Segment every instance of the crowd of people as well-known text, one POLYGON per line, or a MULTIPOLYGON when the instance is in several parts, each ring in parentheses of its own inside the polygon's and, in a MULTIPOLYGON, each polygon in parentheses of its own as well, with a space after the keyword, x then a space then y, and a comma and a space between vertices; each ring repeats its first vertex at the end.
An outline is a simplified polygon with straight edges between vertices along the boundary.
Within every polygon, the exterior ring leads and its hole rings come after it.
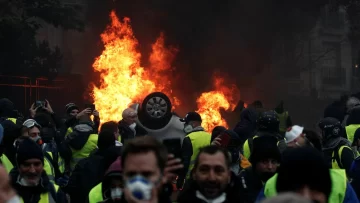
POLYGON ((36 102, 30 107, 28 116, 22 116, 9 99, 0 99, 0 202, 11 203, 97 203, 101 202, 112 203, 158 203, 169 202, 188 203, 192 202, 215 203, 268 203, 277 202, 312 203, 356 203, 360 194, 360 101, 354 97, 349 97, 342 113, 338 108, 326 108, 323 119, 317 124, 319 130, 312 130, 293 124, 282 103, 274 109, 264 109, 259 100, 240 111, 236 127, 228 129, 223 126, 217 126, 210 132, 206 132, 202 126, 202 118, 197 112, 191 112, 179 120, 184 123, 184 134, 178 154, 168 153, 168 147, 159 140, 147 135, 147 131, 138 124, 138 112, 131 108, 124 109, 121 120, 101 123, 99 112, 91 106, 82 110, 75 103, 70 103, 65 106, 66 117, 62 119, 54 112, 49 101, 36 102))

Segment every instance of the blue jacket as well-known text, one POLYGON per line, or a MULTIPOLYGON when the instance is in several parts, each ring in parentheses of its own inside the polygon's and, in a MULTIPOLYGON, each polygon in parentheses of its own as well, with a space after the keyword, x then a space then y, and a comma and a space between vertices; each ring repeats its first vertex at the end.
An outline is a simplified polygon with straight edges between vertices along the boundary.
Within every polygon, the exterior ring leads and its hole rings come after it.
MULTIPOLYGON (((347 184, 347 189, 346 187, 345 197, 343 203, 359 203, 359 201, 355 192, 352 187, 348 182, 347 184)), ((256 200, 256 203, 260 203, 262 200, 266 198, 264 192, 264 188, 262 188, 256 200)))

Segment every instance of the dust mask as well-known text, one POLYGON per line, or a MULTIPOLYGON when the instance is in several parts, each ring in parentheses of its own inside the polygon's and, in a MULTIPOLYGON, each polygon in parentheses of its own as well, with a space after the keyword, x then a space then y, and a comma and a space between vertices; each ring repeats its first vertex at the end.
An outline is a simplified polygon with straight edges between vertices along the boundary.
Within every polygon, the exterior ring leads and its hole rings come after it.
POLYGON ((112 188, 111 191, 111 196, 112 200, 116 200, 121 199, 123 193, 121 189, 122 188, 115 187, 117 188, 112 188))
POLYGON ((192 125, 188 124, 186 126, 185 124, 183 131, 187 134, 191 133, 193 130, 193 129, 192 125))
POLYGON ((128 126, 133 130, 135 130, 136 124, 137 123, 134 123, 128 126))

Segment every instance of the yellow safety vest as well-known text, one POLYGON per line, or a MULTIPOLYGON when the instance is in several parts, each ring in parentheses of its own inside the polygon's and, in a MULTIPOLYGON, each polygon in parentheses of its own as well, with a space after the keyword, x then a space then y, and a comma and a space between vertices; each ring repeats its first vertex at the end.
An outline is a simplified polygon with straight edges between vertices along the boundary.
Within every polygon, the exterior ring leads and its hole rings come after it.
POLYGON ((10 172, 13 168, 13 164, 11 162, 4 153, 0 158, 1 163, 4 167, 7 173, 11 173, 10 172))
MULTIPOLYGON (((53 160, 48 160, 48 159, 45 155, 44 160, 44 169, 50 181, 50 182, 55 183, 55 177, 54 166, 53 166, 51 161, 53 160)), ((43 153, 47 153, 49 154, 52 159, 53 157, 53 156, 51 152, 45 152, 43 153)))
MULTIPOLYGON (((51 194, 49 195, 50 192, 46 192, 48 193, 41 193, 39 202, 37 203, 56 203, 56 201, 57 200, 53 199, 57 197, 52 197, 51 194)), ((55 191, 58 192, 59 188, 59 186, 55 184, 53 184, 55 188, 55 191)), ((24 203, 24 202, 22 198, 20 198, 20 201, 23 203, 24 203)))
POLYGON ((196 158, 201 148, 206 146, 210 145, 211 139, 211 134, 208 133, 204 131, 197 131, 189 134, 185 137, 189 137, 192 144, 192 147, 193 153, 190 160, 190 163, 187 175, 186 176, 187 180, 190 176, 192 168, 193 169, 196 158))
POLYGON ((101 202, 103 201, 102 188, 102 183, 100 183, 93 188, 91 190, 89 193, 89 203, 96 203, 101 202))
POLYGON ((9 120, 12 121, 15 125, 17 121, 17 119, 15 118, 8 118, 5 120, 9 120))
POLYGON ((59 153, 58 158, 58 163, 59 171, 62 173, 66 172, 65 171, 65 163, 61 156, 60 155, 59 153))
MULTIPOLYGON (((251 154, 251 151, 249 143, 249 139, 247 139, 244 144, 243 147, 243 154, 246 159, 249 159, 251 154)), ((253 139, 260 137, 256 135, 251 139, 255 140, 253 139)), ((277 145, 279 145, 280 141, 279 142, 278 140, 277 145)), ((285 141, 285 138, 284 139, 285 141)))
POLYGON ((353 143, 355 131, 359 128, 360 128, 360 124, 352 124, 350 125, 345 127, 348 140, 352 143, 353 143))
MULTIPOLYGON (((332 169, 342 169, 339 165, 339 164, 335 158, 335 149, 332 154, 332 169)), ((342 152, 345 147, 351 149, 349 150, 353 151, 350 147, 346 146, 341 146, 338 150, 338 155, 340 163, 341 165, 341 158, 342 152)))
POLYGON ((96 149, 97 147, 98 135, 96 134, 91 134, 88 138, 87 142, 85 144, 82 149, 78 150, 75 150, 71 148, 72 152, 72 159, 70 165, 70 166, 72 170, 74 169, 76 164, 81 160, 88 157, 92 151, 96 149))
MULTIPOLYGON (((249 159, 251 154, 251 151, 249 143, 249 139, 247 139, 244 144, 243 147, 243 154, 246 159, 249 159)), ((254 139, 258 137, 256 134, 253 138, 254 139)))
POLYGON ((289 112, 285 111, 284 112, 280 114, 275 111, 278 116, 280 122, 279 125, 279 132, 284 133, 285 133, 287 129, 287 125, 288 113, 289 112))
MULTIPOLYGON (((342 203, 345 197, 347 186, 347 179, 345 170, 341 169, 330 169, 330 175, 332 183, 331 193, 330 194, 328 203, 342 203)), ((278 174, 276 174, 266 182, 264 189, 264 194, 266 198, 272 197, 277 195, 276 185, 278 174)))

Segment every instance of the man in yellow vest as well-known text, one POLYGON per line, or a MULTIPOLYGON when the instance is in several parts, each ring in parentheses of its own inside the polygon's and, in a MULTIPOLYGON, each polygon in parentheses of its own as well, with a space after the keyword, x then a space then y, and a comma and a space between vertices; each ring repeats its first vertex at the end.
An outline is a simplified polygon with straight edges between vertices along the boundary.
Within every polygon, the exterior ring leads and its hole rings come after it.
POLYGON ((357 129, 360 128, 360 106, 355 106, 350 112, 348 118, 347 116, 345 131, 346 129, 346 135, 347 139, 351 142, 353 142, 354 134, 357 129))
POLYGON ((282 100, 279 105, 275 108, 275 111, 278 116, 280 122, 279 123, 279 133, 282 133, 280 134, 285 135, 286 130, 291 126, 292 126, 292 122, 288 112, 284 108, 284 103, 282 100))
POLYGON ((359 203, 358 199, 351 185, 348 183, 345 171, 341 169, 330 169, 329 171, 327 164, 320 151, 310 147, 301 147, 299 148, 294 148, 286 150, 283 154, 282 161, 277 174, 275 175, 267 181, 263 190, 259 193, 257 202, 265 198, 276 196, 278 193, 289 192, 295 192, 311 200, 321 203, 359 203))
POLYGON ((351 144, 348 139, 343 138, 342 134, 344 131, 340 121, 335 118, 328 117, 321 120, 318 125, 321 130, 322 134, 322 140, 323 150, 322 150, 330 168, 335 169, 345 169, 348 175, 352 164, 354 160, 354 152, 351 148, 351 144))
POLYGON ((68 159, 69 157, 65 155, 64 157, 66 164, 66 168, 70 163, 70 170, 74 169, 76 164, 81 160, 88 157, 97 147, 98 137, 97 130, 93 128, 95 127, 91 119, 89 114, 80 116, 82 117, 79 120, 79 124, 74 127, 74 131, 65 137, 65 142, 69 150, 71 150, 70 154, 71 160, 68 159))
POLYGON ((49 179, 44 169, 44 156, 42 150, 39 145, 29 138, 25 138, 19 145, 17 149, 16 157, 17 165, 18 167, 13 169, 10 174, 11 180, 11 184, 22 199, 22 202, 41 203, 66 203, 66 197, 64 193, 60 190, 58 186, 52 183, 49 179))
POLYGON ((179 176, 177 182, 177 188, 182 188, 185 177, 187 180, 190 176, 191 170, 193 169, 195 161, 200 149, 203 147, 210 145, 211 141, 211 134, 207 133, 201 125, 202 121, 201 117, 198 113, 194 112, 190 112, 183 118, 179 120, 184 123, 184 132, 187 134, 183 141, 182 146, 182 159, 184 167, 182 172, 179 176))

